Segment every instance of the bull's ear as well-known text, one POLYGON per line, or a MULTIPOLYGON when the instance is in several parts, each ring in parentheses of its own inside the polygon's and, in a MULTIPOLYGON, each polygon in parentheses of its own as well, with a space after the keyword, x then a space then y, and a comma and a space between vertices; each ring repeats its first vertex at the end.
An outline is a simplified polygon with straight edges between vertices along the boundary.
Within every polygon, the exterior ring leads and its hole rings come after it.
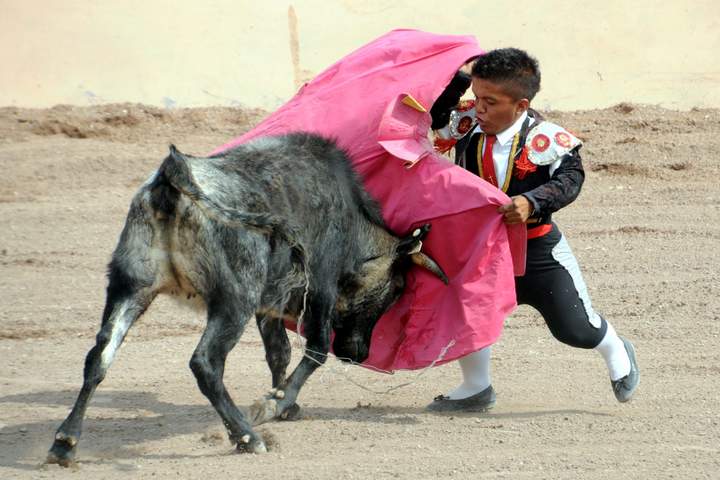
POLYGON ((396 251, 397 254, 402 256, 414 254, 419 252, 422 246, 422 241, 427 235, 431 228, 430 224, 425 224, 415 229, 408 235, 400 239, 396 251))

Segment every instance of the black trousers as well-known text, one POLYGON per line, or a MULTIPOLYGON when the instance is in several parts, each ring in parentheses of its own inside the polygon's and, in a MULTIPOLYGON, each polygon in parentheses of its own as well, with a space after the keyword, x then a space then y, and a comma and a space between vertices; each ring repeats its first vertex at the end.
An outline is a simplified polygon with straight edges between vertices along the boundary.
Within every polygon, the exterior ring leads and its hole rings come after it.
POLYGON ((515 278, 517 303, 533 306, 543 317, 553 336, 561 342, 574 347, 590 349, 596 347, 603 338, 607 330, 607 324, 603 318, 593 310, 586 286, 575 258, 566 240, 554 223, 551 232, 541 237, 528 240, 526 271, 524 276, 515 278))

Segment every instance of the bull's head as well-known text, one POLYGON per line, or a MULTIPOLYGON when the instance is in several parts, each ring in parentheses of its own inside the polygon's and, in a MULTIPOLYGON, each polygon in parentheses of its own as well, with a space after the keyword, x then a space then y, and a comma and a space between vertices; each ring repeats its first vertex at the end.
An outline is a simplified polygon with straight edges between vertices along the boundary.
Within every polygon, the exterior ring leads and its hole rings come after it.
POLYGON ((435 261, 421 251, 423 241, 430 229, 430 225, 426 224, 416 229, 408 236, 401 238, 390 237, 387 246, 364 260, 357 273, 341 281, 339 299, 337 307, 338 317, 334 325, 335 337, 333 343, 333 351, 338 358, 362 363, 368 356, 373 328, 379 319, 401 295, 405 287, 405 276, 414 264, 427 269, 447 284, 448 280, 445 274, 435 261))

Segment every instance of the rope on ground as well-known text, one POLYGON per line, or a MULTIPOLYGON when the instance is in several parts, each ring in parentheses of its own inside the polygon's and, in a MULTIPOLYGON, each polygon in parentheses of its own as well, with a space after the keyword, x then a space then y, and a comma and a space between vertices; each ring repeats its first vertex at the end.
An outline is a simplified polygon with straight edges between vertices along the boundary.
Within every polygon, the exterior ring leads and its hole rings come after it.
POLYGON ((416 383, 428 370, 432 368, 439 362, 443 360, 450 348, 457 342, 453 339, 444 347, 436 358, 427 366, 420 370, 414 378, 409 381, 381 390, 372 389, 356 381, 349 376, 349 368, 356 365, 381 373, 394 375, 396 371, 390 371, 382 369, 369 365, 364 365, 344 357, 338 357, 330 353, 324 353, 315 351, 308 348, 300 332, 307 305, 307 299, 309 292, 309 276, 305 268, 305 287, 303 297, 302 308, 296 322, 295 337, 295 346, 303 349, 303 356, 332 372, 341 375, 350 383, 366 391, 379 395, 384 395, 416 383), (333 358, 341 362, 341 368, 337 368, 337 364, 332 366, 318 360, 307 354, 309 352, 321 357, 325 357, 326 361, 333 358))
POLYGON ((344 377, 350 383, 366 391, 379 395, 383 395, 388 394, 394 391, 411 385, 419 381, 422 376, 444 358, 450 348, 457 342, 453 339, 446 345, 435 359, 427 366, 422 369, 409 381, 381 390, 373 389, 358 382, 351 378, 348 373, 350 367, 356 365, 381 373, 394 375, 395 371, 384 370, 370 365, 364 365, 347 358, 339 357, 329 353, 325 354, 311 350, 304 346, 304 351, 303 356, 317 363, 334 373, 337 373, 344 377), (307 352, 328 358, 334 358, 345 363, 338 365, 343 368, 338 369, 337 365, 332 365, 324 364, 316 359, 308 355, 307 352))

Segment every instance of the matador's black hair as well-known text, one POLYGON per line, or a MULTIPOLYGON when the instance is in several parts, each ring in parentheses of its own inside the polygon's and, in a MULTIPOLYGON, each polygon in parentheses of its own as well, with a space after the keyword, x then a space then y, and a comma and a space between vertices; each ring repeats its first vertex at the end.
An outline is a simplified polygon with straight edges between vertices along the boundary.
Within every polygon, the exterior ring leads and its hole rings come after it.
POLYGON ((472 66, 472 76, 495 83, 502 83, 508 94, 517 100, 525 98, 531 101, 540 89, 541 76, 538 61, 523 50, 512 48, 504 48, 492 50, 479 57, 472 66))

